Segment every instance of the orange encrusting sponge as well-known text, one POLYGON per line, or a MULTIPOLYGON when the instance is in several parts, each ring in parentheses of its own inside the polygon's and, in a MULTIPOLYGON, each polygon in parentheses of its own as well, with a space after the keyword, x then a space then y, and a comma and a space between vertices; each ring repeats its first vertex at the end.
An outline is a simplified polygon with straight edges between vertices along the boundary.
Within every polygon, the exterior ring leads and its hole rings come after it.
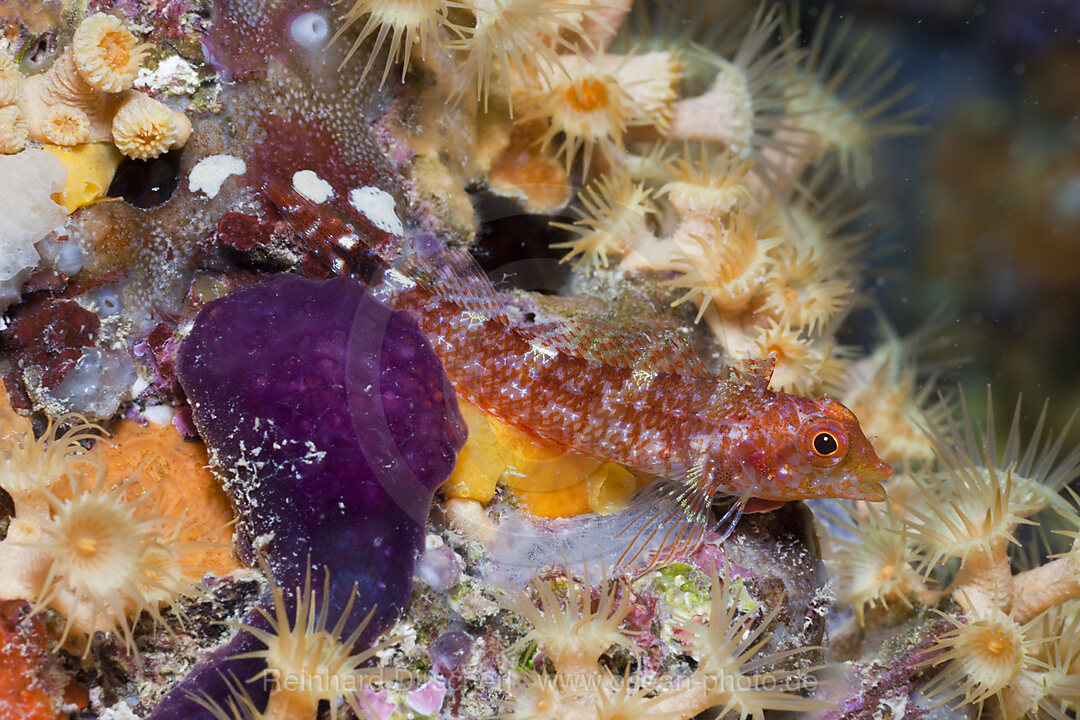
POLYGON ((0 717, 18 717, 24 720, 58 720, 69 717, 69 713, 58 711, 61 705, 75 705, 84 709, 89 703, 86 690, 71 677, 59 670, 59 660, 49 653, 46 631, 40 617, 23 617, 30 607, 26 602, 18 600, 0 600, 0 717))
POLYGON ((149 496, 149 510, 175 518, 183 512, 187 521, 177 541, 198 543, 183 559, 188 566, 215 572, 220 577, 242 566, 231 553, 233 512, 228 498, 209 469, 205 446, 200 442, 185 441, 172 425, 151 425, 145 428, 132 420, 124 420, 115 426, 110 442, 102 443, 103 458, 109 469, 107 476, 116 483, 133 476, 139 481, 131 486, 133 490, 140 488, 149 496))

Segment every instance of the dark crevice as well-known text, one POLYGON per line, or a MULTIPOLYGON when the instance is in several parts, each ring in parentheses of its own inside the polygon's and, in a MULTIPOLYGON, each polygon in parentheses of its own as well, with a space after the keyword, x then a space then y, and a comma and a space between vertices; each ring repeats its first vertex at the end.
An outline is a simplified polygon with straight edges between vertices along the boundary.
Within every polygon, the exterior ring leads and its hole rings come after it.
POLYGON ((120 198, 137 207, 150 208, 163 204, 171 197, 179 183, 181 150, 174 150, 150 160, 137 160, 126 158, 121 162, 108 192, 108 197, 120 198))

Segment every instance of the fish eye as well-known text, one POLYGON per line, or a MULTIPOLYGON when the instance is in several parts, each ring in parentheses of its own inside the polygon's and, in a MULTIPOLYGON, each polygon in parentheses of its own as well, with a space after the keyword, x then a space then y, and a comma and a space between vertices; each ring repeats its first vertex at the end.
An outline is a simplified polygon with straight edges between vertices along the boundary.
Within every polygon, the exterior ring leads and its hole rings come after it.
POLYGON ((801 430, 798 443, 802 454, 809 463, 822 467, 830 467, 843 461, 847 454, 848 448, 847 434, 841 424, 830 418, 817 418, 806 423, 801 430))
POLYGON ((830 432, 820 432, 814 437, 813 444, 813 448, 816 453, 824 458, 832 455, 838 451, 839 445, 835 437, 830 432))

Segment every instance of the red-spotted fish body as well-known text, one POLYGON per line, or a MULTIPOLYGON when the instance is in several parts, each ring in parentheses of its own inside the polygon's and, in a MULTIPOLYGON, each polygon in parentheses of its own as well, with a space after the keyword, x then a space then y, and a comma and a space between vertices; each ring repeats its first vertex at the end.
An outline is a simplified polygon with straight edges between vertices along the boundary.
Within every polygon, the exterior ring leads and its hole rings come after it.
MULTIPOLYGON (((469 401, 551 446, 671 479, 680 503, 701 515, 717 493, 781 501, 826 497, 881 501, 886 497, 881 483, 891 475, 891 468, 877 457, 852 412, 831 399, 814 399, 768 390, 771 360, 752 361, 719 376, 709 373, 686 347, 643 329, 628 329, 616 340, 579 320, 529 324, 510 317, 503 301, 467 253, 437 247, 395 263, 400 273, 396 287, 384 295, 390 305, 413 312, 430 339, 457 391, 469 401)), ((312 235, 314 206, 291 191, 272 187, 269 194, 284 216, 312 235)), ((340 221, 324 214, 318 217, 320 246, 335 246, 326 233, 339 235, 350 253, 357 237, 340 221)))

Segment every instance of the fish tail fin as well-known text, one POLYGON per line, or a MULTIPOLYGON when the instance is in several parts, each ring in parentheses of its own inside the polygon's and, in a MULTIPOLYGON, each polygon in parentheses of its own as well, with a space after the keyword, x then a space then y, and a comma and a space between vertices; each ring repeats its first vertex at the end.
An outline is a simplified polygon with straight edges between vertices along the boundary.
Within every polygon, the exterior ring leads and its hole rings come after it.
POLYGON ((464 250, 447 246, 431 233, 419 234, 401 246, 377 241, 365 233, 356 231, 325 205, 315 203, 283 183, 278 182, 267 185, 266 195, 291 228, 300 236, 305 245, 336 273, 350 272, 354 274, 375 258, 382 268, 395 268, 406 280, 422 287, 433 295, 456 304, 487 319, 496 319, 506 315, 505 304, 491 281, 469 253, 464 250))
POLYGON ((266 185, 265 194, 285 222, 300 239, 303 246, 334 274, 350 274, 369 284, 377 282, 388 265, 384 256, 385 250, 378 247, 362 233, 358 233, 324 204, 318 204, 281 182, 274 182, 266 185))

